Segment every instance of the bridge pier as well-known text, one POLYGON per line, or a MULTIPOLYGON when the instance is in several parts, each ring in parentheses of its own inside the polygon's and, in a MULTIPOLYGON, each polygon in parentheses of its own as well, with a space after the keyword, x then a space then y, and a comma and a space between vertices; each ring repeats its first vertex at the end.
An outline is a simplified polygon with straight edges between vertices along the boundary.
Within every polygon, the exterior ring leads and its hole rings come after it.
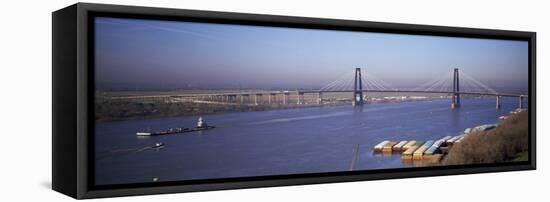
POLYGON ((323 104, 322 101, 323 97, 322 99, 322 92, 318 92, 317 95, 317 104, 323 104))
POLYGON ((496 98, 496 108, 498 111, 501 107, 501 103, 500 96, 497 95, 496 98))
POLYGON ((286 92, 284 93, 283 94, 283 104, 285 104, 285 106, 288 102, 289 97, 290 93, 286 92))
POLYGON ((227 95, 227 101, 231 103, 236 102, 237 98, 236 99, 237 95, 231 94, 229 95, 227 95))
POLYGON ((276 101, 276 94, 274 93, 270 93, 268 99, 269 104, 273 104, 271 103, 276 101))
POLYGON ((255 93, 254 99, 255 105, 256 105, 260 104, 258 102, 258 97, 260 99, 260 103, 263 95, 261 93, 257 93, 256 95, 255 93))
POLYGON ((452 95, 452 100, 451 107, 452 109, 459 108, 460 106, 460 97, 457 93, 456 95, 452 95))
POLYGON ((523 96, 521 95, 517 98, 519 98, 519 104, 518 108, 521 109, 523 109, 523 96))
POLYGON ((298 105, 304 104, 304 93, 302 92, 297 92, 297 104, 300 104, 298 105))
POLYGON ((246 98, 247 103, 249 100, 249 94, 241 94, 240 99, 241 97, 240 102, 240 104, 244 104, 245 102, 245 96, 246 98))

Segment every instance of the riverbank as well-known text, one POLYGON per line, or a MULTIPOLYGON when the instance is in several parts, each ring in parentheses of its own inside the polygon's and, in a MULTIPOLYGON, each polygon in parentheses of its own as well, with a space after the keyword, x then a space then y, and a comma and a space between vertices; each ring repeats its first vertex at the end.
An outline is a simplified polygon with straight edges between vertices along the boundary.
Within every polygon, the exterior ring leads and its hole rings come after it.
POLYGON ((529 124, 528 120, 529 116, 528 111, 523 111, 516 114, 510 115, 507 119, 503 120, 496 129, 484 132, 474 132, 463 139, 460 143, 453 146, 446 157, 442 162, 443 165, 461 165, 468 164, 491 163, 499 163, 513 161, 528 161, 528 132, 529 124))
POLYGON ((285 109, 306 108, 328 106, 340 106, 345 104, 343 103, 337 103, 318 105, 320 104, 309 104, 305 105, 293 104, 264 104, 260 105, 242 104, 234 104, 230 105, 226 104, 199 103, 195 102, 143 102, 121 101, 113 101, 109 102, 101 102, 95 104, 95 121, 109 121, 132 120, 167 117, 186 116, 196 116, 234 112, 244 112, 261 111, 285 109))

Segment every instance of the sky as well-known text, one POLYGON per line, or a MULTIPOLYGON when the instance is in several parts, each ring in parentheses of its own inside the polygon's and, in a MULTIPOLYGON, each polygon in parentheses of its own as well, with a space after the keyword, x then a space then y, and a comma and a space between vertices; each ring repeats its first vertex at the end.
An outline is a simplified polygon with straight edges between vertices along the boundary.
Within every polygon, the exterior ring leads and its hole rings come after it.
POLYGON ((281 89, 318 89, 345 75, 353 76, 353 70, 358 67, 362 69, 363 74, 370 74, 394 86, 415 87, 443 75, 451 75, 452 68, 457 68, 485 84, 492 87, 528 88, 528 43, 524 41, 501 40, 377 33, 272 27, 132 19, 99 17, 95 21, 95 53, 96 87, 105 90, 191 89, 248 88, 281 89))

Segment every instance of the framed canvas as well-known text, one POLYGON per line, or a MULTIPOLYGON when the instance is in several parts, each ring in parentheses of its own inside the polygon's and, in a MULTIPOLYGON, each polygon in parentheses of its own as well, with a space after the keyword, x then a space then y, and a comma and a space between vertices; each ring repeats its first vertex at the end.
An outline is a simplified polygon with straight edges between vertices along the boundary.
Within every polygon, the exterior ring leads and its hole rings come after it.
POLYGON ((75 198, 88 198, 309 184, 525 170, 536 169, 536 92, 535 80, 536 34, 532 32, 495 30, 266 15, 79 3, 53 12, 53 189, 75 198))

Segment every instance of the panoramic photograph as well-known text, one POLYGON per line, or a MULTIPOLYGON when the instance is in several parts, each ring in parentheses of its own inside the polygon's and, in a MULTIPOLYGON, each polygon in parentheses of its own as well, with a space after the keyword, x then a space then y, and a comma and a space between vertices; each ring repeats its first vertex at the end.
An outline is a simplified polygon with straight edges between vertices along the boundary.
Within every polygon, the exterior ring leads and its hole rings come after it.
POLYGON ((96 17, 94 21, 95 81, 94 175, 95 185, 108 185, 319 173, 519 162, 529 161, 529 70, 529 45, 527 41, 330 30, 121 18, 96 17))

